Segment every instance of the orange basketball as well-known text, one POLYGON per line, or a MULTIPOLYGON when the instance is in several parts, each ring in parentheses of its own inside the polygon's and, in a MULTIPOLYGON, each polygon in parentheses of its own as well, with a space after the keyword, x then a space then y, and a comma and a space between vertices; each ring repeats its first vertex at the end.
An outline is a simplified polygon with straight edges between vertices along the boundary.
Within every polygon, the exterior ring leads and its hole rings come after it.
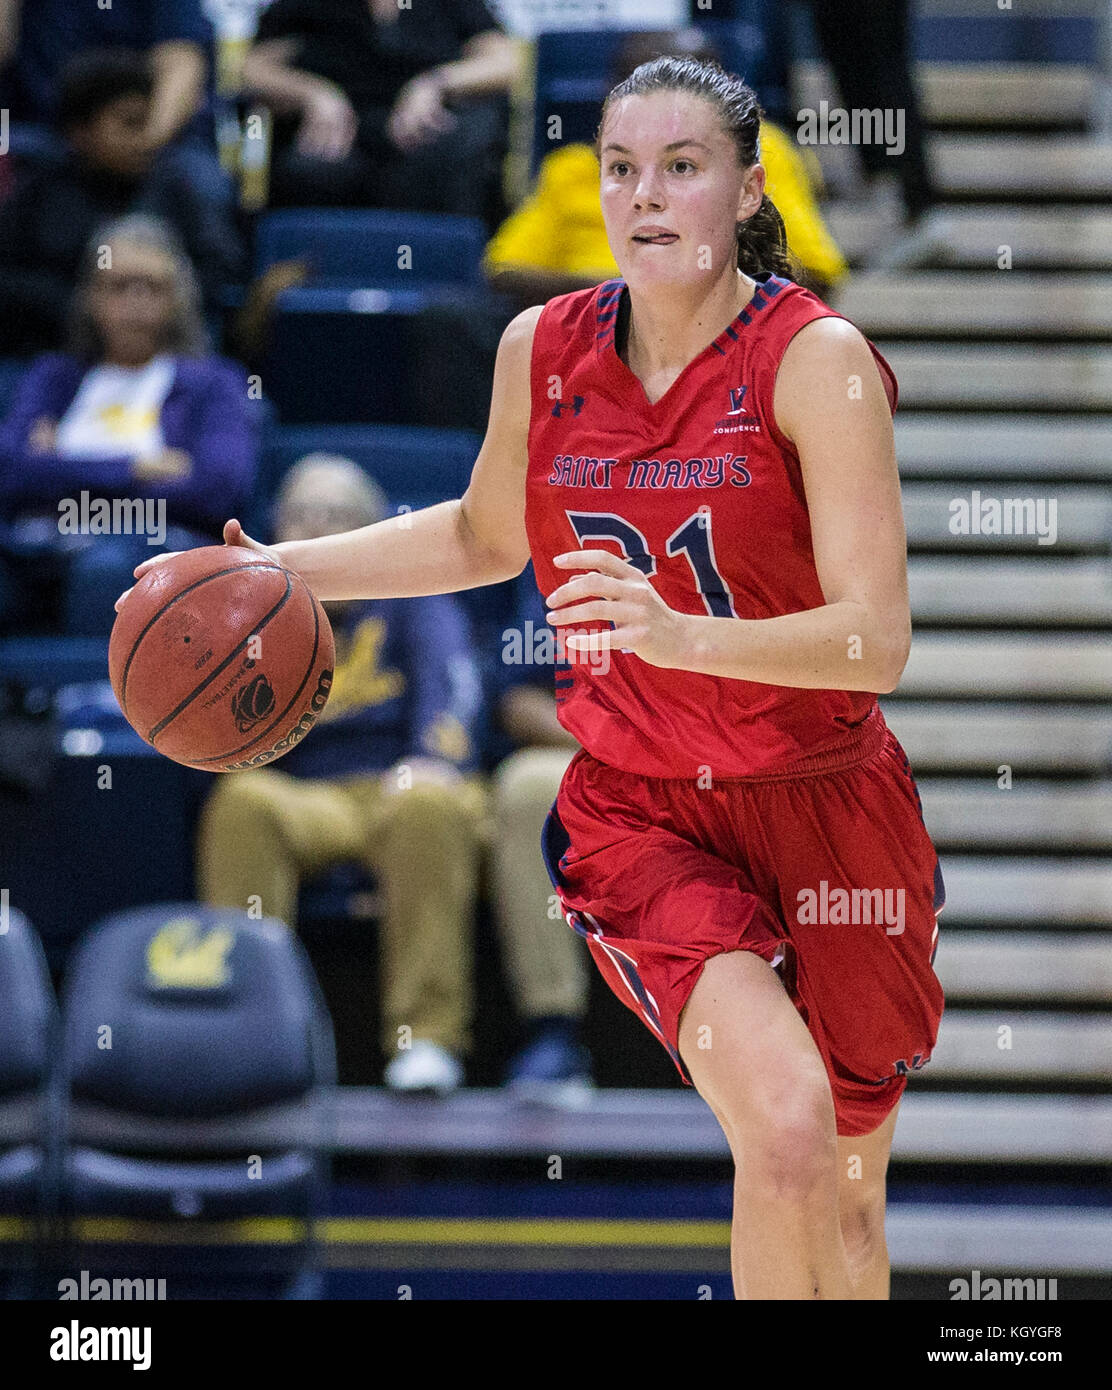
POLYGON ((109 669, 114 692, 128 721, 149 744, 176 762, 213 772, 238 770, 271 762, 299 743, 325 706, 333 679, 334 639, 325 611, 299 576, 249 548, 220 545, 185 551, 154 567, 137 582, 118 613, 110 638, 109 669))

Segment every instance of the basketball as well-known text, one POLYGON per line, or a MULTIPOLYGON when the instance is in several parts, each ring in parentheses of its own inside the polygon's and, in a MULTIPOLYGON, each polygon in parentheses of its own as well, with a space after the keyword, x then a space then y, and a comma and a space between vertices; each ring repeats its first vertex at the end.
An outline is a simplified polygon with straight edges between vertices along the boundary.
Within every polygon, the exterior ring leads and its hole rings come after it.
POLYGON ((244 546, 211 546, 185 551, 152 568, 136 584, 119 611, 109 641, 109 673, 115 695, 127 720, 146 742, 177 763, 213 772, 234 771, 269 763, 293 748, 314 724, 327 701, 333 677, 335 644, 329 621, 319 602, 298 575, 244 546))

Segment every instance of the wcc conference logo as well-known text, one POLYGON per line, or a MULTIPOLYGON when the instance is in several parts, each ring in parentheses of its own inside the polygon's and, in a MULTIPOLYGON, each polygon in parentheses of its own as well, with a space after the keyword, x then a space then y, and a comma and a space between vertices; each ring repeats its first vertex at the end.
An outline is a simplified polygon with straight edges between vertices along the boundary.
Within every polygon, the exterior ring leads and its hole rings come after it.
POLYGON ((728 393, 729 407, 724 417, 715 421, 714 434, 718 435, 742 432, 760 432, 761 428, 758 416, 744 405, 749 388, 746 383, 734 388, 730 388, 728 393))

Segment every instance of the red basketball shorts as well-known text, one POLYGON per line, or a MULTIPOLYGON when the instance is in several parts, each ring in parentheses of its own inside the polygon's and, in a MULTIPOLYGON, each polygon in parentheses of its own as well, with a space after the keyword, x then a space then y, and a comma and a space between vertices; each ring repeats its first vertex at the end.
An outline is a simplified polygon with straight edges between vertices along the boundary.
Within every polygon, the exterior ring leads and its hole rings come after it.
POLYGON ((679 1017, 707 959, 722 951, 751 950, 774 966, 821 1053, 830 1079, 839 1135, 865 1135, 883 1123, 905 1089, 909 1072, 925 1065, 935 1043, 943 1007, 943 992, 933 968, 944 888, 936 854, 922 819, 919 795, 903 750, 877 710, 839 749, 800 760, 785 775, 696 783, 687 779, 654 779, 614 769, 582 750, 572 759, 545 825, 542 849, 567 922, 583 936, 608 985, 666 1047, 686 1084, 692 1084, 678 1049, 679 1017))

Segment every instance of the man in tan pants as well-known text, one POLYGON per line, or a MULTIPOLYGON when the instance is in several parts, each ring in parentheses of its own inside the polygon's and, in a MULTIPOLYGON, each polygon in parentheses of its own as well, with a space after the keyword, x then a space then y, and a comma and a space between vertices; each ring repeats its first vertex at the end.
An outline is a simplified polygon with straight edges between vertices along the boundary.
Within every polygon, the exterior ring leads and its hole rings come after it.
POLYGON ((502 759, 492 777, 493 833, 491 875, 506 970, 517 1009, 527 1028, 524 1043, 510 1062, 506 1082, 521 1098, 572 1107, 586 1102, 591 1086, 590 1058, 580 1042, 579 1028, 587 1009, 589 972, 585 945, 563 919, 540 852, 541 831, 566 767, 579 744, 558 721, 554 696, 554 672, 552 663, 531 664, 535 634, 546 631, 545 610, 530 567, 519 581, 515 627, 503 633, 502 684, 495 710, 500 727, 515 750, 502 759))
MULTIPOLYGON (((294 925, 300 881, 338 862, 357 860, 371 871, 384 896, 380 927, 383 1050, 389 1059, 385 1079, 395 1090, 448 1092, 464 1079, 460 1056, 469 1049, 472 1006, 472 926, 480 853, 489 833, 486 790, 474 767, 473 729, 481 697, 466 622, 454 595, 328 605, 337 641, 336 673, 329 702, 310 735, 277 765, 222 776, 202 813, 198 844, 199 894, 209 904, 255 910, 294 925)), ((307 537, 369 525, 387 512, 382 492, 353 462, 311 455, 288 473, 279 498, 279 539, 307 537)))

